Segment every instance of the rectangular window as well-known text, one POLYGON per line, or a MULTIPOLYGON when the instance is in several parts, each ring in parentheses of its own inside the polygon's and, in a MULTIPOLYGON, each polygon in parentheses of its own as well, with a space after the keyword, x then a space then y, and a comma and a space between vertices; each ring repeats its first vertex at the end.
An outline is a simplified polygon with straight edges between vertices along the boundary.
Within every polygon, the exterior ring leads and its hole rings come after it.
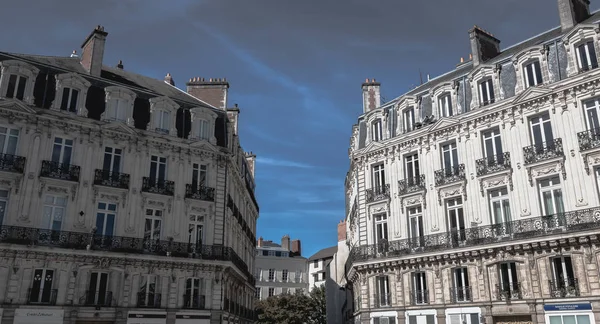
POLYGON ((587 122, 588 130, 592 131, 594 139, 598 139, 598 136, 600 136, 600 117, 599 119, 600 111, 600 98, 594 98, 596 99, 589 100, 584 103, 585 115, 587 122))
POLYGON ((122 149, 114 148, 110 147, 106 147, 105 150, 103 164, 103 170, 110 172, 120 172, 120 168, 122 159, 122 149))
POLYGON ((530 128, 532 140, 537 152, 542 153, 546 149, 554 148, 554 140, 549 113, 546 112, 542 114, 531 118, 530 121, 530 128))
POLYGON ((462 241, 466 240, 466 229, 463 209, 462 200, 461 198, 455 198, 453 199, 449 199, 446 201, 446 205, 448 221, 448 230, 452 236, 453 244, 458 245, 462 241))
POLYGON ((256 298, 259 299, 261 298, 261 287, 256 287, 256 298))
POLYGON ((90 275, 89 288, 88 286, 87 303, 85 304, 92 305, 110 305, 112 297, 108 290, 108 273, 100 272, 92 272, 90 275))
POLYGON ((503 151, 500 132, 498 128, 494 129, 483 132, 483 145, 484 155, 486 159, 489 166, 501 165, 504 163, 503 158, 503 151))
POLYGON ((55 231, 60 231, 62 227, 62 224, 65 213, 68 198, 63 196, 46 195, 44 201, 44 211, 42 223, 42 228, 55 231))
POLYGON ((302 281, 302 272, 300 271, 296 271, 295 274, 295 282, 297 283, 301 283, 302 281))
POLYGON ((8 190, 0 190, 0 225, 4 224, 3 220, 6 214, 8 206, 9 192, 8 190))
POLYGON ((426 272, 416 272, 412 274, 413 299, 414 304, 418 305, 421 304, 428 304, 428 290, 426 276, 426 272))
POLYGON ((156 307, 160 307, 160 286, 159 279, 156 275, 148 274, 144 274, 140 276, 140 283, 138 297, 138 305, 143 306, 156 307))
POLYGON ((157 116, 155 117, 156 123, 156 131, 162 132, 163 133, 168 134, 170 130, 170 112, 162 110, 160 110, 156 112, 157 116))
POLYGON ((424 246, 424 228, 423 221, 422 208, 419 204, 419 206, 407 208, 407 212, 409 221, 409 231, 410 243, 412 247, 420 247, 424 246))
POLYGON ((379 119, 377 119, 377 120, 373 122, 371 126, 372 136, 372 141, 380 141, 383 139, 382 136, 382 121, 379 119))
POLYGON ((274 295, 274 289, 273 287, 269 287, 268 290, 268 297, 273 297, 274 295))
POLYGON ((268 278, 269 281, 275 281, 275 269, 269 269, 268 278))
POLYGON ((380 276, 376 277, 378 304, 376 305, 377 307, 390 306, 391 304, 391 300, 390 289, 389 285, 388 278, 387 276, 380 276))
POLYGON ((442 117, 449 117, 453 116, 452 106, 451 95, 449 94, 444 94, 440 96, 438 100, 439 112, 439 116, 442 117))
POLYGON ((54 270, 46 269, 34 269, 33 282, 29 292, 29 296, 28 299, 29 303, 51 303, 56 297, 56 291, 53 292, 53 280, 54 270))
POLYGON ((203 232, 204 216, 196 215, 192 214, 190 217, 190 221, 188 231, 189 235, 188 242, 195 245, 194 251, 199 251, 202 245, 203 239, 203 232))
POLYGON ((456 142, 452 142, 442 146, 442 164, 444 168, 444 172, 446 176, 451 176, 457 173, 458 169, 458 158, 457 147, 456 142))
POLYGON ((61 105, 61 110, 72 112, 77 112, 77 103, 78 99, 79 91, 75 89, 67 87, 66 86, 63 90, 61 105))
POLYGON ((383 188, 384 188, 386 183, 385 180, 385 173, 384 166, 383 164, 379 164, 372 167, 372 186, 375 190, 378 193, 382 192, 383 188))
POLYGON ((282 280, 283 282, 287 282, 288 280, 288 271, 289 270, 286 269, 282 270, 282 280))
POLYGON ((386 243, 388 239, 388 233, 387 214, 383 213, 385 214, 378 214, 373 216, 375 229, 375 242, 376 244, 381 243, 386 243))
POLYGON ((598 67, 598 61, 593 41, 589 41, 580 45, 576 47, 576 51, 577 63, 580 71, 587 71, 598 67))
POLYGON ((204 140, 208 141, 210 139, 209 122, 203 119, 199 119, 201 120, 198 120, 199 125, 199 129, 198 138, 204 140))
POLYGON ((206 186, 207 172, 207 165, 197 163, 193 163, 192 166, 193 166, 192 171, 192 188, 197 188, 204 187, 206 186))
POLYGON ((479 83, 479 90, 480 104, 484 106, 491 104, 495 102, 495 97, 494 93, 493 82, 491 78, 486 80, 479 83))
POLYGON ((480 324, 479 315, 480 314, 474 313, 464 313, 460 314, 449 314, 448 316, 451 324, 480 324))
POLYGON ((519 282, 518 280, 516 262, 507 262, 499 264, 499 285, 501 297, 505 299, 519 298, 519 282))
POLYGON ((204 291, 204 280, 199 278, 187 278, 186 283, 184 301, 184 308, 204 309, 205 304, 204 291))
POLYGON ((418 185, 420 181, 420 172, 418 154, 416 153, 405 157, 405 177, 408 182, 408 185, 411 186, 418 185))
POLYGON ((165 157, 161 157, 153 155, 151 157, 151 161, 149 178, 154 181, 164 181, 166 178, 166 170, 167 158, 165 157))
POLYGON ((455 302, 465 302, 471 300, 470 291, 468 272, 466 267, 462 267, 453 269, 453 275, 454 297, 455 302))
POLYGON ((491 211, 492 219, 492 223, 500 225, 502 224, 509 225, 505 223, 511 222, 511 218, 510 205, 509 201, 507 187, 491 190, 489 192, 489 200, 491 211))
POLYGON ((144 245, 145 249, 152 249, 155 247, 155 243, 160 240, 161 235, 161 231, 163 210, 159 209, 147 208, 146 211, 145 221, 144 236, 144 245))
POLYGON ((550 215, 563 214, 564 212, 563 196, 560 184, 560 177, 558 176, 547 178, 548 179, 539 180, 538 183, 542 207, 542 211, 544 215, 550 215))
POLYGON ((6 98, 15 98, 23 101, 27 81, 27 77, 19 75, 12 74, 9 76, 9 80, 6 94, 6 98))
POLYGON ((572 261, 570 256, 563 256, 551 258, 552 281, 551 286, 551 292, 553 297, 572 297, 577 295, 578 286, 573 267, 572 261))
MULTIPOLYGON (((431 314, 432 315, 409 315, 407 324, 435 324, 435 315, 431 314)), ((449 323, 454 324, 464 324, 461 322, 452 321, 449 323)))
POLYGON ((119 121, 123 122, 126 122, 128 117, 127 114, 129 103, 126 99, 115 98, 111 100, 111 104, 113 109, 108 112, 112 114, 106 117, 108 118, 106 119, 119 121))
POLYGON ((404 128, 404 132, 409 132, 413 130, 415 125, 415 119, 414 108, 410 107, 403 112, 404 128))
POLYGON ((543 83, 542 74, 541 68, 539 60, 536 60, 526 65, 524 70, 526 87, 529 87, 538 85, 543 83))
POLYGON ((65 164, 70 165, 72 156, 73 146, 73 140, 69 139, 59 138, 61 137, 55 137, 53 146, 52 157, 51 161, 53 162, 65 164))
POLYGON ((12 129, 4 127, 0 127, 0 153, 5 154, 12 155, 16 155, 18 139, 19 135, 19 129, 12 129))
POLYGON ((586 324, 595 323, 595 322, 590 320, 590 315, 586 314, 573 314, 569 315, 552 315, 548 317, 549 319, 549 323, 552 324, 586 324))
POLYGON ((111 238, 114 234, 115 221, 117 212, 117 204, 111 203, 99 202, 97 207, 96 226, 96 235, 104 242, 105 238, 110 242, 111 238))

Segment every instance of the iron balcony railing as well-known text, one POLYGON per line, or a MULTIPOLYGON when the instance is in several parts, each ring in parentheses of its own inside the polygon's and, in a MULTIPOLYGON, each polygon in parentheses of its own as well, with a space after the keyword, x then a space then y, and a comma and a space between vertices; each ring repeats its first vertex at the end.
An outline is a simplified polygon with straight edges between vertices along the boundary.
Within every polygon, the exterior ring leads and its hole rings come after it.
POLYGON ((600 128, 595 128, 590 130, 581 132, 577 134, 580 150, 580 151, 584 151, 597 148, 600 148, 600 128))
POLYGON ((418 176, 401 180, 398 181, 399 191, 399 195, 404 195, 425 190, 426 186, 425 181, 425 175, 418 176))
POLYGON ((57 289, 38 289, 28 288, 27 304, 36 304, 55 305, 57 297, 57 289))
POLYGON ((449 184, 464 180, 466 179, 465 174, 465 164, 460 164, 457 166, 436 170, 434 173, 435 185, 438 186, 449 184))
POLYGON ((194 186, 191 184, 186 184, 186 190, 185 197, 187 198, 208 201, 214 201, 215 199, 215 189, 210 187, 202 186, 194 186))
POLYGON ((522 299, 521 288, 521 284, 517 282, 512 282, 514 283, 510 283, 503 285, 496 284, 497 296, 498 300, 506 301, 507 300, 517 300, 522 299))
POLYGON ((450 295, 452 303, 468 302, 472 301, 471 287, 467 286, 462 286, 464 287, 456 287, 450 288, 450 295))
POLYGON ((565 278, 567 279, 555 280, 549 280, 550 293, 551 297, 555 298, 576 297, 580 297, 580 291, 578 282, 578 278, 565 278))
POLYGON ((162 179, 158 179, 147 177, 143 177, 142 191, 152 193, 173 196, 174 194, 174 185, 175 187, 174 181, 171 181, 162 179))
POLYGON ((86 291, 84 295, 80 298, 80 302, 79 300, 80 305, 91 306, 105 307, 109 307, 113 306, 113 295, 111 291, 86 291))
POLYGON ((512 169, 511 168, 510 152, 505 152, 500 155, 497 155, 476 160, 476 175, 481 176, 512 169))
POLYGON ((21 156, 14 155, 8 154, 0 154, 0 170, 3 171, 23 173, 25 168, 26 158, 21 156))
POLYGON ((142 308, 160 308, 161 306, 161 294, 159 293, 153 293, 139 292, 137 295, 137 307, 142 308))
POLYGON ((115 172, 108 170, 96 169, 94 177, 94 184, 104 186, 116 188, 127 189, 129 188, 130 180, 130 175, 125 173, 115 172))
POLYGON ((177 242, 170 240, 152 240, 145 238, 140 238, 104 235, 89 233, 75 232, 2 225, 0 229, 0 243, 43 246, 79 250, 92 250, 125 253, 142 254, 201 259, 209 260, 230 261, 248 278, 249 282, 255 281, 246 264, 235 252, 231 247, 214 245, 196 244, 185 242, 177 242))
POLYGON ((411 299, 411 304, 414 305, 420 305, 427 304, 429 303, 428 292, 427 290, 413 290, 410 295, 411 299))
POLYGON ((43 177, 72 181, 78 182, 80 175, 80 167, 75 165, 44 160, 41 168, 40 176, 43 177))
POLYGON ((550 142, 545 142, 540 144, 536 144, 529 146, 523 148, 524 162, 526 165, 551 159, 564 156, 563 144, 561 138, 557 138, 550 142))
POLYGON ((183 308, 188 309, 192 309, 201 310, 205 309, 205 302, 206 296, 197 294, 185 294, 183 295, 184 303, 183 308))
POLYGON ((386 185, 377 186, 373 188, 369 189, 366 190, 366 203, 378 201, 391 198, 390 197, 390 188, 389 184, 384 184, 386 185))
POLYGON ((391 294, 377 294, 373 295, 374 302, 374 306, 377 308, 386 307, 391 306, 391 294))
POLYGON ((488 244, 513 241, 556 234, 561 234, 600 228, 600 207, 595 207, 546 216, 535 217, 497 224, 467 228, 462 230, 422 236, 418 241, 409 238, 400 240, 386 241, 385 245, 375 244, 356 246, 351 249, 346 264, 346 272, 350 269, 354 263, 383 258, 393 258, 424 253, 445 251, 453 248, 477 246, 488 244))

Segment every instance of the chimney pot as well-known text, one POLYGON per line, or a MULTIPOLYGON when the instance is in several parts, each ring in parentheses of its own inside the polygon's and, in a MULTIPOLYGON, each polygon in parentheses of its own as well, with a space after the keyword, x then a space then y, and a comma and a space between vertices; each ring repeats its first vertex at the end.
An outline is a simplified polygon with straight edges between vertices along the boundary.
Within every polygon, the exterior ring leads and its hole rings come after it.
POLYGON ((122 69, 124 68, 122 60, 119 60, 118 65, 117 63, 117 68, 122 69))
POLYGON ((558 6, 559 16, 561 24, 561 28, 564 32, 569 29, 588 18, 589 18, 590 14, 589 8, 590 2, 589 0, 558 0, 558 6))
POLYGON ((106 39, 108 34, 102 26, 98 25, 88 36, 81 45, 82 51, 81 59, 80 63, 89 74, 95 76, 100 76, 102 68, 103 58, 106 39))
POLYGON ((471 56, 474 66, 477 66, 497 56, 500 52, 500 41, 496 38, 490 33, 476 26, 469 31, 470 40, 471 44, 471 56))

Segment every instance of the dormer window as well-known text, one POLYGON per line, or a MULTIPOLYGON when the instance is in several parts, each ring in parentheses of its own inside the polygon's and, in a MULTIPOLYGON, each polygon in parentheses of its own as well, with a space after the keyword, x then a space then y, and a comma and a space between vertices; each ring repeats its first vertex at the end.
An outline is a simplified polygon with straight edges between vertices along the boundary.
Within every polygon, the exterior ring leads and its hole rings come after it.
POLYGON ((24 99, 25 90, 27 82, 27 77, 21 75, 11 74, 9 77, 8 85, 6 93, 6 98, 15 98, 20 100, 24 99))
POLYGON ((112 86, 105 88, 107 105, 105 111, 101 114, 101 119, 107 121, 117 121, 125 123, 130 126, 134 127, 133 112, 133 106, 136 95, 133 91, 124 88, 112 86))
POLYGON ((75 89, 67 87, 66 86, 63 90, 61 105, 60 109, 64 111, 75 112, 77 112, 77 106, 79 91, 75 89))
POLYGON ((87 95, 87 91, 91 84, 84 78, 74 73, 67 73, 63 74, 56 75, 56 92, 57 96, 54 101, 51 109, 75 113, 81 116, 87 116, 87 111, 85 107, 85 96, 87 95))
POLYGON ((200 139, 204 140, 208 140, 209 138, 210 133, 209 132, 209 122, 203 119, 199 119, 198 122, 198 132, 197 137, 200 139))
POLYGON ((414 128, 415 122, 415 118, 414 109, 415 108, 411 107, 404 110, 403 114, 404 132, 409 132, 413 130, 414 128))
POLYGON ((116 98, 109 101, 108 106, 110 107, 109 111, 105 115, 105 119, 112 121, 118 121, 126 123, 127 121, 127 115, 129 103, 128 100, 116 98))
POLYGON ((543 79, 542 75, 541 66, 539 60, 534 61, 529 63, 525 65, 524 70, 525 83, 527 87, 536 86, 543 83, 543 79))
POLYGON ((478 84, 479 92, 479 97, 480 103, 483 107, 484 106, 491 104, 495 102, 495 96, 494 91, 493 82, 491 78, 490 78, 483 81, 482 81, 478 84))
POLYGON ((382 124, 381 119, 378 119, 374 121, 371 126, 372 140, 375 141, 380 141, 383 139, 382 136, 382 124))
POLYGON ((576 51, 577 63, 580 71, 587 71, 598 67, 598 61, 593 41, 589 41, 584 43, 577 46, 576 51))
POLYGON ((156 131, 159 132, 167 134, 169 133, 170 122, 171 116, 170 118, 170 113, 166 111, 159 111, 157 116, 155 120, 156 120, 156 131))
POLYGON ((453 116, 452 105, 451 97, 450 94, 444 94, 440 96, 438 100, 439 114, 440 117, 449 117, 453 116))
POLYGON ((176 134, 175 123, 174 117, 179 107, 179 105, 169 98, 165 96, 166 97, 159 97, 150 99, 150 106, 151 118, 150 125, 146 128, 149 130, 153 130, 159 133, 166 134, 176 134))
POLYGON ((215 123, 218 116, 215 112, 208 108, 192 108, 190 111, 191 116, 192 128, 189 139, 195 140, 204 140, 209 142, 214 145, 216 144, 216 140, 214 128, 215 123))

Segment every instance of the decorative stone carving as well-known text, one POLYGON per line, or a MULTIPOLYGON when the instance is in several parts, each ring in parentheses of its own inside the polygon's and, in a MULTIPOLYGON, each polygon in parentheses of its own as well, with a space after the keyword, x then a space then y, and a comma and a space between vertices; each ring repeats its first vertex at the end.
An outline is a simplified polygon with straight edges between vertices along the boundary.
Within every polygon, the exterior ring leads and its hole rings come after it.
POLYGON ((463 200, 467 201, 466 188, 466 184, 465 182, 461 182, 446 187, 438 188, 438 202, 441 207, 442 203, 442 200, 448 198, 456 196, 462 196, 463 200))

